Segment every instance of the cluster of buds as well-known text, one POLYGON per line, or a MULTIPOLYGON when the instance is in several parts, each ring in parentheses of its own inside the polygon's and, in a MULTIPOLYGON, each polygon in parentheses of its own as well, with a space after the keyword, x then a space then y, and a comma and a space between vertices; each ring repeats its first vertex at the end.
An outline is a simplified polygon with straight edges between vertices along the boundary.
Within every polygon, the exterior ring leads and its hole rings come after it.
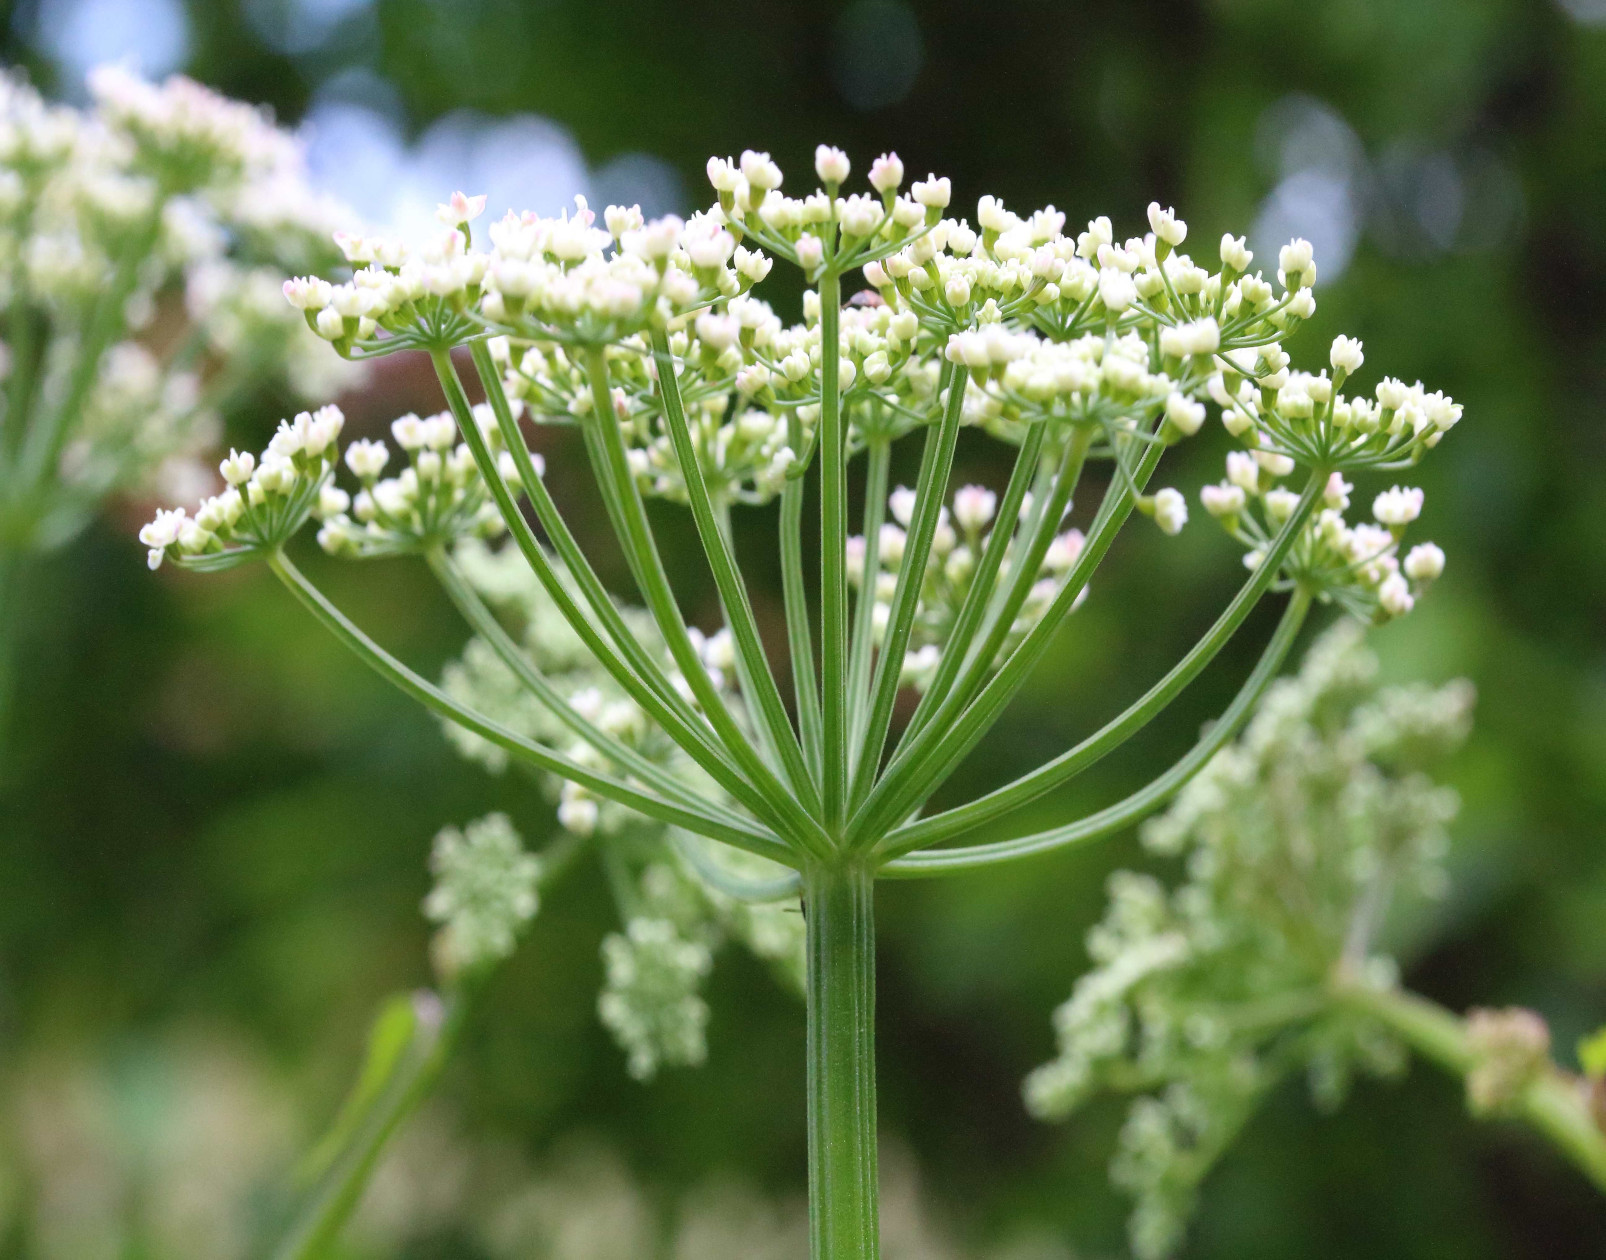
MULTIPOLYGON (((1330 977, 1340 965, 1378 980, 1397 974, 1393 960, 1371 952, 1392 892, 1443 893, 1447 825, 1457 810, 1456 795, 1427 777, 1468 735, 1473 694, 1470 683, 1379 689, 1377 660, 1362 646, 1356 623, 1344 620, 1313 646, 1299 676, 1275 684, 1240 742, 1222 751, 1183 791, 1170 811, 1144 828, 1144 843, 1155 854, 1186 857, 1186 882, 1172 891, 1152 876, 1121 872, 1111 880, 1109 911, 1087 940, 1095 968, 1081 978, 1055 1018, 1061 1052, 1026 1081, 1027 1105, 1044 1119, 1064 1117, 1100 1090, 1137 1091, 1111 1174, 1138 1202, 1130 1225, 1134 1252, 1147 1260, 1170 1255, 1180 1243, 1200 1183, 1218 1154, 1263 1097, 1289 1074, 1306 1071, 1320 1103, 1336 1106, 1353 1071, 1395 1071, 1403 1062, 1402 1046, 1380 1025, 1327 994, 1330 977)), ((1518 1059, 1501 1044, 1486 1056, 1490 1080, 1518 1059)))
POLYGON ((71 537, 108 492, 185 483, 195 453, 215 441, 222 417, 265 382, 282 379, 299 398, 325 397, 351 383, 352 367, 334 362, 274 295, 284 267, 327 269, 339 260, 330 238, 345 213, 310 189, 295 141, 259 112, 181 77, 152 85, 114 66, 90 74, 91 109, 50 106, 14 74, 0 75, 0 255, 8 279, 3 296, 8 376, 4 422, 11 455, 0 479, 0 532, 22 547, 49 548, 71 537))
MULTIPOLYGON (((282 547, 309 519, 320 521, 316 540, 328 553, 362 558, 427 552, 466 538, 493 538, 504 532, 505 523, 492 500, 468 444, 459 441, 457 425, 449 412, 422 418, 410 413, 392 422, 391 433, 407 464, 392 476, 382 476, 392 459, 385 442, 362 438, 347 445, 342 462, 338 439, 345 421, 340 408, 330 405, 283 422, 260 457, 232 450, 218 467, 227 489, 202 501, 192 518, 183 508, 159 511, 140 533, 153 570, 169 555, 186 567, 214 570, 259 557, 282 547), (356 483, 355 494, 339 486, 336 479, 340 461, 356 483)), ((490 408, 482 404, 473 413, 482 439, 497 460, 499 475, 514 488, 520 486, 517 469, 490 408)), ((530 454, 532 465, 539 471, 545 466, 539 454, 530 454)))
MULTIPOLYGON (((920 585, 915 620, 903 664, 904 683, 922 691, 929 686, 943 650, 969 596, 978 565, 989 546, 994 529, 1009 528, 1000 564, 1007 573, 1023 562, 1035 529, 1032 496, 1025 495, 1019 518, 1006 523, 995 519, 999 496, 982 485, 965 485, 954 492, 951 506, 941 508, 920 585)), ((882 525, 871 547, 859 534, 848 539, 847 566, 848 580, 870 604, 872 641, 879 645, 884 639, 902 566, 916 497, 914 490, 901 485, 890 494, 887 507, 892 519, 882 525)), ((1001 659, 1022 639, 1052 602, 1082 550, 1083 532, 1072 527, 1054 535, 1041 556, 1037 574, 996 655, 1001 659)), ((1086 597, 1085 587, 1076 602, 1086 597)))
MULTIPOLYGON (((329 553, 365 556, 412 553, 448 544, 462 537, 496 537, 506 526, 483 482, 470 446, 458 440, 457 424, 449 411, 423 418, 410 413, 392 422, 391 433, 408 464, 392 477, 381 477, 391 455, 383 441, 361 440, 347 447, 344 462, 361 487, 354 496, 330 482, 322 488, 315 514, 323 521, 318 533, 319 544, 329 553)), ((482 404, 474 410, 474 419, 488 448, 498 457, 500 475, 515 489, 519 484, 518 472, 489 406, 482 404)), ((539 455, 530 458, 539 472, 544 466, 539 455)))
MULTIPOLYGON (((1148 233, 1119 242, 1105 217, 1072 234, 1052 206, 1023 217, 990 196, 978 201, 975 224, 949 215, 949 182, 932 177, 904 189, 903 163, 889 153, 871 165, 869 194, 843 194, 849 163, 839 151, 821 145, 815 166, 820 188, 800 199, 782 193, 782 171, 764 152, 708 163, 718 203, 690 220, 644 220, 636 207, 608 206, 600 224, 584 202, 557 218, 510 214, 489 229, 490 249, 477 249, 471 232, 485 199, 458 194, 440 207, 442 237, 420 250, 390 239, 344 236, 340 244, 358 271, 346 286, 303 277, 284 287, 315 329, 347 354, 374 354, 489 335, 505 389, 538 422, 583 423, 605 404, 621 432, 641 492, 683 501, 687 485, 666 420, 653 337, 665 338, 703 478, 716 502, 764 503, 810 463, 824 385, 820 293, 806 292, 803 322, 789 327, 747 289, 766 275, 773 256, 798 264, 810 279, 859 267, 870 287, 834 317, 837 384, 853 450, 930 422, 953 369, 964 368, 963 421, 1014 443, 1041 423, 1062 443, 1079 430, 1093 434, 1092 454, 1113 457, 1121 444, 1169 445, 1200 432, 1211 401, 1239 443, 1227 483, 1205 491, 1204 505, 1249 547, 1253 564, 1289 505, 1274 481, 1298 465, 1351 471, 1408 467, 1458 420, 1461 408, 1441 394, 1383 379, 1373 401, 1338 392, 1364 362, 1359 341, 1339 336, 1321 375, 1292 371, 1283 344, 1314 312, 1315 265, 1308 242, 1296 240, 1279 250, 1274 282, 1258 270, 1242 238, 1223 237, 1214 271, 1181 251, 1189 230, 1173 211, 1151 205, 1148 233)), ((1370 526, 1347 527, 1330 503, 1294 553, 1299 575, 1369 615, 1400 615, 1435 575, 1433 547, 1397 561, 1398 525, 1388 546, 1370 526)), ((1140 493, 1136 506, 1170 534, 1187 524, 1188 505, 1174 489, 1140 493)))
POLYGON ((218 467, 227 489, 202 501, 192 518, 184 508, 161 510, 140 530, 139 539, 148 549, 149 568, 156 570, 169 555, 185 566, 209 571, 229 567, 279 548, 324 504, 338 454, 338 440, 345 416, 337 406, 329 405, 282 422, 259 459, 249 452, 231 451, 218 467))
POLYGON ((434 948, 438 970, 450 977, 495 963, 513 953, 519 934, 538 911, 542 861, 525 850, 519 835, 506 815, 495 812, 462 828, 446 827, 434 839, 430 863, 435 882, 422 907, 427 918, 442 926, 434 948))
POLYGON ((488 329, 519 339, 587 344, 607 343, 742 294, 768 273, 771 263, 761 253, 741 248, 714 216, 666 217, 646 223, 637 208, 607 207, 606 229, 595 226, 595 214, 579 196, 574 212, 555 219, 511 212, 489 227, 490 251, 474 248, 471 223, 484 212, 485 198, 459 194, 440 207, 441 233, 419 248, 396 238, 341 234, 336 241, 356 271, 348 283, 333 285, 311 276, 285 282, 285 298, 304 313, 309 326, 344 355, 370 355, 476 335, 488 329))
MULTIPOLYGON (((1351 524, 1345 518, 1354 486, 1335 470, 1324 487, 1320 508, 1283 563, 1285 573, 1364 620, 1379 621, 1404 615, 1414 607, 1415 600, 1443 573, 1445 553, 1431 541, 1417 544, 1400 558, 1405 529, 1420 516, 1425 497, 1420 489, 1396 486, 1375 495, 1371 520, 1351 524)), ((1226 458, 1227 478, 1200 491, 1201 505, 1247 550, 1243 561, 1250 570, 1259 567, 1274 536, 1298 508, 1300 495, 1279 483, 1295 469, 1293 458, 1277 450, 1232 451, 1226 458)))

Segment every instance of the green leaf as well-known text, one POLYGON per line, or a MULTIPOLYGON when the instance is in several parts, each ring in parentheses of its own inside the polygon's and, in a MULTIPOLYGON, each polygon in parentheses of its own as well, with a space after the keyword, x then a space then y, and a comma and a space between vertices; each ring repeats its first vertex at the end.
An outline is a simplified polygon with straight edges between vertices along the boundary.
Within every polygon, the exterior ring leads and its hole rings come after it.
POLYGON ((366 1056, 358 1077, 330 1129, 303 1160, 297 1174, 304 1184, 310 1184, 324 1175, 351 1142, 373 1105, 385 1091, 415 1036, 418 1019, 414 996, 410 992, 391 995, 384 1001, 370 1031, 366 1056))

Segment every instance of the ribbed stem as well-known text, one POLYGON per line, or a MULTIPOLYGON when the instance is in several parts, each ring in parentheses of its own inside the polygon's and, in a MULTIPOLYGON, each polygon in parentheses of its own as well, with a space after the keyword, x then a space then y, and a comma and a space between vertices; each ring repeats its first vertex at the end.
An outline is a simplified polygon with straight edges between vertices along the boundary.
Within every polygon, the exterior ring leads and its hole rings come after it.
POLYGON ((803 882, 807 924, 807 1070, 811 1260, 874 1260, 879 1255, 874 1037, 874 938, 873 877, 866 867, 850 864, 810 869, 803 882))

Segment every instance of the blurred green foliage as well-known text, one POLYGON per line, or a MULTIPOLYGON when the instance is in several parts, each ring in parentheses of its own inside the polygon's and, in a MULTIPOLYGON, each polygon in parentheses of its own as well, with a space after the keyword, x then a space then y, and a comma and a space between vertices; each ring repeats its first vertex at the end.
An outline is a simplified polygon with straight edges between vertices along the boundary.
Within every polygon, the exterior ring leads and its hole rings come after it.
MULTIPOLYGON (((896 147, 912 171, 951 174, 959 206, 991 191, 1022 210, 1045 202, 1137 232, 1150 198, 1178 205, 1201 255, 1223 230, 1243 231, 1315 137, 1276 124, 1314 100, 1351 128, 1350 189, 1363 227, 1349 268, 1322 288, 1312 346, 1341 331, 1364 338, 1369 359, 1464 401, 1467 418, 1424 469, 1425 529, 1450 555, 1448 575, 1412 617, 1374 637, 1391 676, 1477 681, 1477 731, 1450 778, 1463 794, 1449 902, 1400 925, 1412 986, 1450 1005, 1522 1003, 1540 1009, 1568 1047, 1606 1015, 1606 169, 1606 8, 1596 0, 1151 0, 1111 6, 1048 0, 859 4, 388 0, 369 5, 190 0, 189 73, 295 121, 333 74, 363 66, 393 86, 409 134, 454 109, 540 113, 569 129, 593 166, 625 150, 666 158, 699 202, 706 155, 762 146, 800 173, 819 139, 842 145, 859 162, 896 147), (259 40, 265 12, 346 10, 322 45, 289 56, 259 40), (878 72, 910 78, 894 102, 864 87, 878 72)), ((534 839, 551 832, 549 809, 526 781, 492 778, 453 757, 432 721, 345 657, 262 572, 209 580, 145 572, 130 508, 31 579, 19 732, 0 797, 0 1121, 13 1126, 52 1069, 80 1062, 120 1100, 122 1133, 151 1133, 185 1030, 244 1047, 284 1089, 276 1120, 303 1139, 332 1115, 382 995, 426 980, 425 855, 436 828, 501 807, 534 839)), ((884 1131, 904 1140, 962 1235, 991 1240, 1034 1226, 1090 1255, 1118 1253, 1125 1205, 1104 1177, 1119 1108, 1044 1128, 1024 1116, 1018 1081, 1051 1050, 1050 1009, 1070 991, 1110 868, 1140 860, 1131 838, 1039 865, 882 893, 881 1098, 884 1131)), ((741 956, 716 972, 708 1067, 636 1086, 594 1017, 599 941, 613 918, 601 872, 583 866, 551 895, 448 1076, 445 1092, 471 1132, 538 1160, 573 1131, 600 1132, 654 1192, 672 1193, 723 1172, 796 1194, 803 1174, 803 1025, 796 1002, 741 956)), ((1339 1116, 1318 1118, 1295 1085, 1282 1092, 1211 1181, 1188 1254, 1204 1258, 1598 1255, 1606 1208, 1557 1157, 1512 1130, 1469 1121, 1455 1084, 1417 1066, 1406 1085, 1367 1085, 1339 1116)), ((1236 580, 1233 546, 1201 522, 1177 540, 1129 537, 1032 688, 951 789, 956 795, 1009 778, 1116 711, 1195 638, 1236 580)), ((387 644, 432 671, 464 636, 420 566, 321 569, 336 597, 387 644)), ((1033 808, 1047 819, 1136 785, 1148 760, 1179 749, 1246 670, 1270 623, 1261 619, 1160 726, 1092 779, 1033 808)), ((425 378, 401 368, 350 410, 359 428, 437 405, 425 378)), ((44 1193, 13 1158, 0 1205, 0 1255, 40 1255, 21 1205, 44 1193)), ((3 51, 49 88, 54 70, 30 42, 40 5, 10 5, 3 51)), ((1219 474, 1221 438, 1191 443, 1176 478, 1189 491, 1219 474)), ((962 477, 1000 479, 985 453, 961 447, 962 477)), ((237 440, 260 443, 277 417, 271 398, 237 440)), ((409 1255, 479 1255, 445 1236, 409 1255)), ((712 608, 711 583, 685 574, 691 607, 712 608)))

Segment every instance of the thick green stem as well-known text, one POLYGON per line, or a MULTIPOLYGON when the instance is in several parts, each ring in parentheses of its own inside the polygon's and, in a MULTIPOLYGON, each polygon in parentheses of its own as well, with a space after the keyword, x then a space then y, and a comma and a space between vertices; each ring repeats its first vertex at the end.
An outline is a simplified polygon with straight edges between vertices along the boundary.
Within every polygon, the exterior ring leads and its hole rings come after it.
POLYGON ((873 877, 867 867, 849 864, 811 868, 804 877, 804 900, 807 923, 807 1066, 811 1260, 872 1260, 879 1255, 874 1037, 874 934, 873 877))
MULTIPOLYGON (((1606 1192, 1606 1135, 1591 1113, 1585 1083, 1547 1063, 1514 1100, 1511 1113, 1537 1130, 1598 1187, 1606 1192)), ((1347 982, 1341 977, 1334 989, 1342 1002, 1383 1022, 1417 1052, 1457 1076, 1464 1077, 1477 1065, 1477 1056, 1469 1041, 1465 1021, 1432 1001, 1399 989, 1380 989, 1356 982, 1347 982)))

